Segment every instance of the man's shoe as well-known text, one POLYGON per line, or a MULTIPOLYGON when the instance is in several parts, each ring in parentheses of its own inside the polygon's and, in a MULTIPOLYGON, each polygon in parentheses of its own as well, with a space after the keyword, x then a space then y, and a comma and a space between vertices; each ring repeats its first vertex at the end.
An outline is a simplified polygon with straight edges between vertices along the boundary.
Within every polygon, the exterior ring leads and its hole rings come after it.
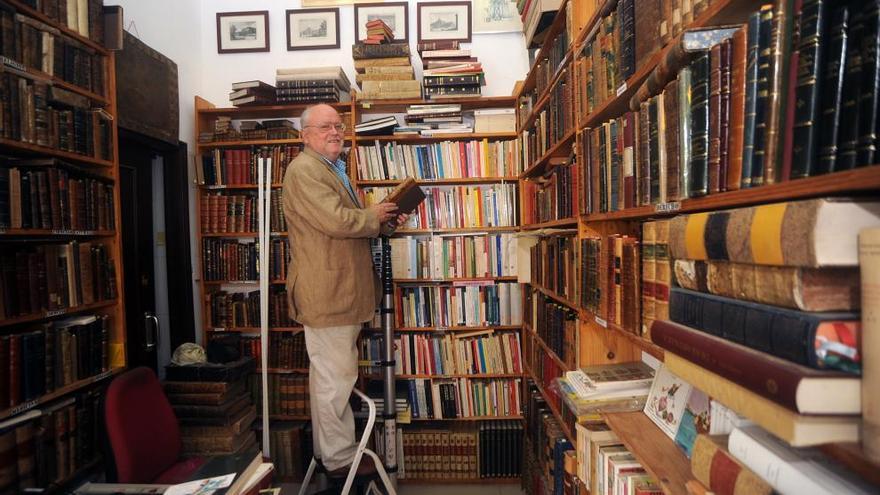
MULTIPOLYGON (((370 476, 376 474, 377 472, 373 459, 368 455, 363 455, 360 463, 356 471, 356 476, 360 477, 363 476, 370 476)), ((332 478, 346 478, 350 469, 350 465, 349 465, 327 472, 327 475, 332 478)))

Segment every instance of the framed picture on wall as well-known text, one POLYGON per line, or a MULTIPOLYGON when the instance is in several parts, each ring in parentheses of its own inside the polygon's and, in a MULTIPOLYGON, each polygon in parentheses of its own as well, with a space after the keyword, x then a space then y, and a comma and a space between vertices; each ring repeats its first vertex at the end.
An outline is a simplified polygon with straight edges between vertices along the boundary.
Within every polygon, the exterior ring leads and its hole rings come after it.
POLYGON ((474 0, 473 5, 473 33, 488 33, 521 32, 523 28, 521 19, 517 9, 515 0, 474 0))
POLYGON ((218 53, 268 52, 270 49, 268 11, 247 11, 245 12, 228 12, 216 14, 217 26, 217 41, 218 53))
POLYGON ((319 49, 332 49, 340 47, 339 19, 339 8, 325 8, 323 9, 300 9, 286 10, 287 26, 287 51, 319 49))
POLYGON ((452 1, 450 2, 421 2, 417 4, 418 42, 446 40, 457 40, 461 42, 471 42, 471 1, 452 1))
POLYGON ((367 35, 366 23, 376 19, 382 19, 389 27, 393 33, 395 42, 404 42, 408 41, 408 6, 407 2, 390 2, 386 3, 355 4, 354 8, 355 18, 355 40, 360 41, 366 39, 367 35))

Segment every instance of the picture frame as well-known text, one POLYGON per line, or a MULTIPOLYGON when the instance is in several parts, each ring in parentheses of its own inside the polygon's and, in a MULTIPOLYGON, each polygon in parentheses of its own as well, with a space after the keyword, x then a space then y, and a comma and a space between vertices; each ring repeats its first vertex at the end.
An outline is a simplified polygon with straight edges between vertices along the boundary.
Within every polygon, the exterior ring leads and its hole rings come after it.
POLYGON ((444 1, 442 2, 418 2, 417 7, 418 43, 445 40, 455 40, 466 43, 471 41, 472 32, 471 25, 471 1, 444 1))
POLYGON ((474 0, 473 4, 472 27, 473 33, 490 33, 523 32, 523 26, 521 18, 517 10, 516 4, 516 0, 474 0))
POLYGON ((378 18, 384 19, 394 33, 394 42, 408 42, 408 25, 409 21, 408 12, 408 2, 388 2, 386 3, 377 3, 355 4, 354 8, 355 22, 355 40, 358 41, 364 40, 367 36, 366 31, 366 23, 371 20, 378 18))
POLYGON ((243 11, 241 12, 220 12, 216 13, 217 33, 217 48, 219 54, 258 52, 270 52, 269 19, 269 11, 243 11))
POLYGON ((339 24, 340 14, 338 8, 321 8, 319 9, 292 9, 286 10, 287 46, 287 51, 323 49, 340 49, 340 35, 339 24))

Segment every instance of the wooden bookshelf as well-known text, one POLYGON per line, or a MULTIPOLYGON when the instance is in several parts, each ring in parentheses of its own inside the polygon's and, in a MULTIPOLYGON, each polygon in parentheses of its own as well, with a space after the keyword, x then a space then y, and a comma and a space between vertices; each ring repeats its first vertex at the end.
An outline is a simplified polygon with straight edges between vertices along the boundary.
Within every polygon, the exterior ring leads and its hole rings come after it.
MULTIPOLYGON (((505 177, 475 177, 453 178, 431 179, 416 180, 417 184, 426 186, 455 185, 488 184, 503 182, 518 182, 518 177, 509 176, 505 177)), ((399 184, 403 181, 397 180, 359 180, 355 182, 355 186, 362 187, 391 187, 399 184)))
MULTIPOLYGON (((576 436, 568 428, 567 424, 563 420, 561 414, 553 400, 546 400, 546 402, 548 407, 551 411, 566 438, 574 445, 576 442, 576 436)), ((532 380, 534 384, 538 389, 540 393, 545 399, 549 398, 549 396, 545 391, 541 383, 541 381, 533 371, 528 366, 524 366, 527 374, 532 380)))
MULTIPOLYGON (((260 234, 257 232, 217 232, 207 233, 203 232, 201 235, 204 237, 234 238, 255 238, 260 234)), ((269 236, 276 237, 285 237, 289 234, 285 231, 286 232, 271 232, 269 236)))
POLYGON ((622 413, 604 413, 603 417, 608 425, 617 435, 620 440, 642 464, 645 469, 661 486, 665 494, 672 495, 684 495, 689 494, 684 485, 692 478, 690 461, 668 436, 663 432, 641 411, 622 413))
POLYGON ((116 167, 115 162, 111 160, 105 160, 80 154, 24 142, 0 138, 0 147, 4 152, 27 157, 52 157, 62 159, 76 163, 90 165, 112 169, 116 167))
POLYGON ((558 228, 577 227, 578 223, 578 219, 575 217, 570 218, 566 218, 533 224, 526 224, 521 227, 522 230, 534 230, 554 228, 558 228))
POLYGON ((368 100, 357 99, 354 103, 357 114, 380 113, 405 113, 408 106, 413 105, 438 104, 456 104, 461 105, 462 111, 490 108, 499 108, 508 107, 512 108, 516 106, 516 98, 512 96, 496 96, 494 97, 440 98, 428 100, 412 99, 368 100))
POLYGON ((553 300, 570 308, 577 311, 580 307, 577 302, 572 301, 541 285, 533 282, 531 286, 541 293, 553 300))
MULTIPOLYGON (((301 144, 304 142, 299 138, 293 138, 289 139, 263 140, 244 140, 222 141, 201 142, 197 143, 198 147, 205 149, 215 148, 236 147, 259 146, 269 146, 295 144, 301 144)), ((351 141, 347 137, 345 141, 351 141)))
MULTIPOLYGON (((300 104, 294 105, 279 105, 257 106, 231 107, 216 107, 200 97, 196 96, 197 106, 197 114, 206 118, 215 119, 220 116, 226 117, 230 117, 237 120, 254 119, 289 118, 297 118, 309 105, 300 104)), ((348 102, 340 103, 327 103, 341 113, 351 111, 352 103, 348 102)))
POLYGON ((525 170, 520 177, 522 179, 543 175, 550 159, 552 158, 568 156, 571 152, 567 147, 573 143, 575 138, 576 132, 572 130, 563 136, 560 140, 555 143, 540 157, 527 168, 525 170))
POLYGON ((439 133, 431 135, 403 135, 381 136, 357 136, 356 141, 360 143, 385 142, 393 142, 403 144, 413 143, 417 144, 447 141, 470 140, 507 140, 516 139, 517 134, 510 132, 501 132, 499 133, 439 133))
POLYGON ((82 379, 43 395, 37 398, 0 411, 0 421, 13 417, 66 396, 117 375, 123 372, 125 368, 115 368, 97 375, 82 379))
POLYGON ((0 236, 11 237, 103 237, 112 237, 116 236, 116 231, 112 230, 82 230, 60 229, 56 230, 52 229, 4 229, 0 228, 0 236))
POLYGON ((14 7, 16 11, 46 24, 58 30, 65 36, 73 39, 95 51, 100 55, 109 56, 113 53, 103 46, 87 37, 82 35, 63 24, 56 21, 36 10, 19 0, 8 0, 8 3, 14 7))
POLYGON ((550 356, 563 371, 573 371, 544 341, 542 337, 535 332, 535 330, 527 326, 527 330, 536 343, 543 349, 544 353, 550 356))
POLYGON ((0 321, 0 328, 22 324, 43 321, 62 316, 68 316, 91 311, 113 307, 119 304, 119 299, 111 299, 113 300, 101 301, 90 304, 75 306, 49 311, 45 311, 8 318, 0 321))

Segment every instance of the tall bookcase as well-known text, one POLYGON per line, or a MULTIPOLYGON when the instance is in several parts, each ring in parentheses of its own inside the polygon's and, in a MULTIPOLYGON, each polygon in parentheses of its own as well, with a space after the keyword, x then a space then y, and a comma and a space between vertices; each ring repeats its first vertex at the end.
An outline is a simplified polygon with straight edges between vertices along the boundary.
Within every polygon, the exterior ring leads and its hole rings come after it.
MULTIPOLYGON (((880 187, 880 167, 872 166, 757 186, 711 193, 707 195, 644 203, 623 204, 624 181, 621 177, 618 205, 601 209, 592 204, 597 177, 590 177, 591 134, 630 111, 631 100, 659 66, 663 68, 677 48, 675 35, 663 21, 662 2, 635 2, 635 24, 644 16, 661 28, 653 47, 635 47, 643 56, 637 65, 614 46, 609 53, 621 64, 632 63, 630 74, 600 95, 596 86, 602 81, 589 76, 597 60, 589 45, 606 33, 608 15, 621 9, 625 0, 564 0, 530 70, 520 94, 518 121, 526 167, 521 177, 524 216, 539 201, 527 196, 528 190, 553 195, 546 191, 546 177, 560 174, 559 168, 573 167, 565 198, 553 197, 573 211, 571 216, 535 215, 521 224, 524 231, 558 227, 567 231, 546 235, 537 251, 546 254, 550 248, 568 263, 558 262, 560 277, 548 277, 533 266, 530 286, 525 297, 524 346, 528 375, 532 378, 570 443, 577 443, 571 415, 555 392, 547 387, 555 377, 575 367, 641 360, 647 354, 663 362, 665 350, 651 342, 640 296, 647 280, 635 278, 636 299, 621 294, 613 304, 622 304, 622 316, 634 311, 641 325, 609 313, 609 295, 603 286, 600 296, 588 282, 591 268, 583 260, 592 239, 606 249, 609 237, 635 243, 638 272, 645 267, 645 244, 651 244, 651 258, 653 264, 655 221, 686 214, 825 196, 870 195, 875 198, 880 187), (537 327, 547 324, 533 312, 544 302, 577 315, 576 341, 567 348, 550 345, 537 327)), ((684 484, 692 479, 690 460, 644 413, 603 414, 605 422, 667 493, 689 493, 684 484)), ((743 0, 695 1, 687 22, 681 16, 682 28, 743 24, 766 2, 743 0)), ((822 447, 830 457, 865 475, 871 465, 852 445, 832 444, 822 447)), ((614 132, 625 132, 622 119, 614 132)), ((662 92, 664 83, 648 96, 662 92)), ((669 271, 664 281, 668 291, 669 271)))
POLYGON ((75 26, 51 9, 36 10, 31 2, 9 0, 0 10, 5 43, 0 51, 0 104, 4 116, 0 125, 0 266, 0 371, 0 421, 6 425, 1 434, 5 461, 13 473, 0 489, 18 492, 30 487, 59 492, 102 465, 100 390, 127 366, 121 242, 114 54, 103 46, 102 1, 90 1, 75 26))

